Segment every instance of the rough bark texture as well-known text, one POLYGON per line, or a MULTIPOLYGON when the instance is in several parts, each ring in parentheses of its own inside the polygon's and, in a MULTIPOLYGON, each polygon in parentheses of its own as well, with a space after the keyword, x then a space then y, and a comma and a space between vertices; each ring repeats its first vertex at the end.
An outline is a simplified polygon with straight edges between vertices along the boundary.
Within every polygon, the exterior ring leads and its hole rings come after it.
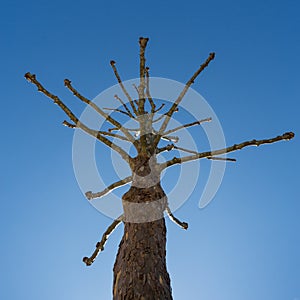
MULTIPOLYGON (((137 300, 168 300, 172 299, 170 280, 166 265, 166 230, 165 221, 163 217, 163 212, 167 203, 166 197, 159 183, 151 188, 139 188, 132 186, 128 192, 123 197, 123 205, 126 219, 127 204, 130 203, 158 203, 155 205, 154 221, 136 223, 124 221, 124 234, 120 244, 114 268, 113 300, 128 300, 132 299, 137 300)), ((144 216, 142 213, 141 217, 143 220, 144 216)))

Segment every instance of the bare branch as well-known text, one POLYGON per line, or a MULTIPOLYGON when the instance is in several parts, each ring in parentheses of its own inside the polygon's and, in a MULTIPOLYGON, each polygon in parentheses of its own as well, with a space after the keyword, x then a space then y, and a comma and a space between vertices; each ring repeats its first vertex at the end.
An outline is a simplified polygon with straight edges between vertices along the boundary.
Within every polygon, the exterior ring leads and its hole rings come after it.
POLYGON ((180 158, 175 157, 171 160, 161 164, 161 170, 165 169, 166 168, 175 164, 179 164, 190 161, 198 159, 210 157, 227 153, 243 149, 244 147, 251 146, 258 146, 264 144, 268 144, 283 140, 289 140, 295 137, 293 132, 287 132, 282 135, 272 138, 269 139, 255 140, 248 141, 238 144, 222 149, 211 151, 204 152, 195 154, 193 155, 180 158))
MULTIPOLYGON (((157 148, 156 154, 162 153, 162 152, 166 151, 170 151, 174 149, 190 153, 194 154, 198 154, 198 152, 196 151, 191 150, 184 148, 176 146, 174 144, 170 144, 166 146, 161 148, 157 148)), ((216 160, 229 161, 234 162, 237 160, 233 158, 218 157, 212 156, 214 157, 208 157, 206 158, 212 160, 216 160)))
POLYGON ((173 215, 168 205, 166 208, 166 211, 170 219, 176 224, 183 229, 187 230, 188 228, 188 223, 180 221, 180 220, 173 215))
POLYGON ((113 111, 121 113, 128 116, 129 117, 131 117, 129 113, 128 115, 128 112, 126 112, 120 109, 116 108, 117 109, 111 108, 102 108, 105 110, 113 111))
POLYGON ((119 181, 112 184, 107 187, 102 191, 101 192, 93 193, 90 191, 86 192, 85 194, 88 200, 93 200, 93 199, 102 197, 113 191, 113 190, 126 184, 131 182, 132 180, 132 176, 129 176, 119 181))
MULTIPOLYGON (((159 121, 168 115, 166 113, 161 115, 155 120, 153 120, 153 123, 155 123, 159 121)), ((165 105, 166 104, 161 104, 161 105, 155 112, 155 113, 162 109, 165 105)), ((175 112, 178 112, 178 108, 177 109, 176 107, 175 112)))
POLYGON ((117 96, 119 95, 114 95, 115 99, 117 99, 123 106, 127 112, 130 117, 134 119, 135 118, 134 116, 129 109, 123 100, 119 97, 117 96))
POLYGON ((169 144, 166 146, 161 148, 157 148, 157 152, 156 153, 158 154, 165 151, 170 151, 174 149, 182 151, 189 153, 195 154, 199 154, 197 153, 199 152, 188 149, 177 146, 176 146, 173 144, 169 144))
POLYGON ((156 148, 156 154, 158 154, 166 151, 170 151, 176 146, 172 144, 168 144, 167 146, 160 148, 156 148))
POLYGON ((88 266, 92 265, 96 258, 99 254, 101 252, 104 250, 104 247, 109 237, 109 236, 121 222, 123 219, 123 215, 122 215, 115 220, 113 222, 107 229, 104 233, 102 237, 101 241, 96 244, 96 248, 92 255, 89 257, 85 257, 83 258, 83 262, 88 266))
POLYGON ((147 38, 141 37, 139 38, 140 52, 140 84, 138 88, 139 94, 139 100, 138 111, 140 115, 143 115, 145 113, 144 109, 145 97, 144 93, 145 85, 145 60, 146 62, 145 55, 145 50, 149 39, 147 38))
POLYGON ((110 62, 111 65, 118 82, 123 92, 126 96, 132 108, 134 113, 137 115, 138 115, 138 111, 137 111, 135 106, 131 97, 124 86, 119 74, 115 66, 116 62, 112 60, 110 62))
POLYGON ((73 128, 73 129, 77 127, 76 124, 72 124, 69 122, 65 120, 62 122, 62 125, 67 126, 65 127, 73 128))
MULTIPOLYGON (((186 84, 184 88, 170 109, 166 114, 166 117, 159 131, 161 133, 165 131, 170 120, 173 114, 180 103, 184 97, 190 87, 194 82, 194 81, 198 76, 209 64, 214 58, 215 57, 215 53, 210 53, 208 58, 207 59, 199 68, 193 75, 186 84)), ((159 141, 160 137, 160 135, 158 135, 155 142, 155 145, 157 145, 159 141)))
MULTIPOLYGON (((126 126, 126 130, 133 132, 138 132, 141 130, 138 128, 127 128, 126 126)), ((108 131, 110 132, 114 131, 118 131, 119 129, 115 127, 111 128, 109 128, 108 131)))
POLYGON ((177 136, 165 136, 165 135, 161 137, 162 139, 176 143, 179 141, 179 137, 177 136))
POLYGON ((154 102, 152 97, 151 97, 149 85, 149 67, 147 67, 145 68, 146 80, 146 97, 148 98, 151 108, 151 113, 154 114, 155 112, 156 106, 154 102))
POLYGON ((154 111, 154 113, 156 113, 160 111, 165 105, 164 103, 162 104, 161 104, 159 108, 154 111))
POLYGON ((199 125, 205 122, 209 122, 213 119, 209 117, 210 118, 207 118, 200 120, 194 122, 179 126, 173 129, 169 130, 164 133, 164 135, 169 135, 169 134, 177 131, 181 129, 190 127, 195 125, 199 125))
MULTIPOLYGON (((121 140, 129 142, 129 141, 126 137, 116 134, 110 132, 102 131, 91 130, 93 129, 90 130, 94 132, 93 136, 95 136, 97 133, 100 134, 112 137, 117 138, 121 140)), ((65 119, 62 124, 67 127, 75 129, 73 128, 81 128, 76 125, 77 124, 72 124, 68 122, 65 119)))
POLYGON ((196 154, 199 152, 188 149, 173 145, 175 146, 173 148, 177 150, 183 151, 189 153, 196 154))
MULTIPOLYGON (((53 100, 53 102, 59 106, 76 126, 77 127, 83 130, 87 133, 95 137, 102 142, 108 146, 113 149, 121 155, 123 159, 129 163, 130 159, 131 159, 129 155, 120 147, 116 145, 109 140, 103 136, 97 131, 91 129, 82 123, 73 113, 62 101, 59 97, 51 93, 46 89, 43 87, 41 83, 37 80, 35 75, 28 72, 25 75, 25 77, 29 82, 34 84, 38 89, 41 92, 49 98, 53 100)), ((73 127, 73 125, 67 122, 68 123, 64 122, 62 123, 67 126, 70 125, 73 127)))
POLYGON ((236 159, 232 158, 222 157, 207 157, 207 159, 214 160, 227 161, 236 162, 236 159))
MULTIPOLYGON (((137 86, 135 86, 137 85, 133 83, 132 85, 135 90, 136 90, 137 94, 138 95, 139 95, 139 91, 137 86)), ((139 104, 137 103, 136 103, 137 105, 139 104)))
POLYGON ((130 142, 134 143, 135 140, 134 139, 130 133, 116 120, 106 113, 101 109, 92 101, 88 99, 79 93, 72 85, 70 80, 66 79, 64 81, 65 86, 79 99, 85 103, 89 105, 97 112, 108 121, 115 126, 120 129, 130 142))
POLYGON ((154 122, 151 123, 155 123, 158 122, 165 117, 165 114, 163 114, 161 115, 156 119, 152 121, 154 122))

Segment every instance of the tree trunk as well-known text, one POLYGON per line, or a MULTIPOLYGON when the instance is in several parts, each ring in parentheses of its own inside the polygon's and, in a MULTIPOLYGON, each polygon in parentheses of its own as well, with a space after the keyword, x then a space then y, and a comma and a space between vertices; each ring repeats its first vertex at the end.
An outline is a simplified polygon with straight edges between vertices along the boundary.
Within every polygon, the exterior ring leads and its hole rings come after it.
POLYGON ((163 213, 167 203, 167 199, 159 183, 149 188, 139 188, 132 186, 128 192, 123 195, 124 221, 124 234, 120 244, 114 267, 113 300, 128 300, 132 299, 137 300, 172 300, 170 280, 166 267, 166 227, 163 213))

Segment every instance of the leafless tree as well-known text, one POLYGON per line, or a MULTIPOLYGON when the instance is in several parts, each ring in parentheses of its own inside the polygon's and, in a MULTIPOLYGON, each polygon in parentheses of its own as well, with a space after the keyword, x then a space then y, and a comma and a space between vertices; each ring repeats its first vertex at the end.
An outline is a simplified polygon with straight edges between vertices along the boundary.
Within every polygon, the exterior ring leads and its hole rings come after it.
POLYGON ((161 185, 160 176, 163 170, 174 165, 204 158, 208 159, 236 161, 232 158, 225 158, 220 155, 242 149, 248 146, 268 144, 283 140, 291 140, 294 136, 294 132, 288 132, 273 138, 247 141, 221 149, 214 149, 200 153, 174 145, 178 138, 171 135, 182 129, 198 125, 211 120, 209 115, 207 119, 199 120, 167 130, 170 121, 191 86, 199 75, 210 63, 215 57, 215 53, 211 53, 186 83, 184 88, 168 109, 165 104, 158 106, 157 101, 151 97, 149 85, 149 69, 145 63, 145 50, 149 39, 141 37, 139 41, 140 50, 139 79, 139 85, 134 87, 138 95, 138 100, 133 99, 123 84, 114 60, 110 63, 119 85, 127 100, 123 101, 119 95, 114 96, 120 103, 119 108, 101 108, 83 95, 73 86, 71 80, 65 79, 64 84, 79 100, 85 103, 98 113, 109 123, 114 127, 109 130, 101 131, 90 128, 77 117, 60 98, 46 89, 38 80, 34 74, 26 73, 25 78, 37 87, 37 89, 59 106, 69 119, 62 124, 71 128, 82 130, 118 153, 128 164, 131 170, 131 175, 106 187, 103 191, 97 192, 88 191, 85 196, 91 201, 96 198, 102 197, 117 187, 132 183, 129 190, 122 196, 123 214, 112 222, 103 235, 101 240, 97 244, 94 253, 89 257, 83 257, 84 263, 89 266, 93 263, 99 253, 103 250, 108 237, 120 223, 124 223, 124 231, 114 266, 113 300, 134 299, 159 299, 163 300, 172 299, 170 279, 166 266, 166 231, 164 211, 168 217, 182 228, 187 230, 188 224, 179 220, 174 216, 169 207, 167 197, 161 185), (189 154, 182 157, 175 157, 162 163, 158 163, 157 156, 164 151, 171 151, 175 149, 189 154), (114 116, 119 113, 137 121, 138 126, 135 130, 124 127, 114 116), (119 139, 132 143, 138 154, 133 158, 121 147, 116 144, 112 139, 119 139), (162 121, 159 130, 155 130, 153 124, 158 121, 162 121), (162 139, 170 141, 167 146, 159 147, 162 139), (148 100, 148 110, 146 104, 148 100), (160 110, 160 116, 157 115, 160 110))

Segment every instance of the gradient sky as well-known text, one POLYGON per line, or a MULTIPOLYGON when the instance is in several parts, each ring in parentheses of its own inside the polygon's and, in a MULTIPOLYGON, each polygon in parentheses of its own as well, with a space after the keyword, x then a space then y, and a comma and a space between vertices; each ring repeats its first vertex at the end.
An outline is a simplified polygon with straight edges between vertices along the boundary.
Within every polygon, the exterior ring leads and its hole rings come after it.
MULTIPOLYGON (((121 1, 17 1, 13 0, 0 3, 2 101, 1 180, 2 191, 1 228, 1 244, 0 299, 50 300, 111 299, 112 269, 122 232, 122 225, 111 236, 106 247, 92 267, 86 267, 81 260, 83 256, 89 255, 111 220, 97 211, 86 201, 77 184, 72 165, 72 130, 61 126, 64 116, 62 112, 23 78, 25 71, 36 73, 41 81, 52 91, 62 96, 78 114, 84 108, 69 95, 63 85, 63 78, 70 78, 86 96, 92 98, 116 82, 109 64, 110 59, 116 60, 123 79, 135 78, 138 73, 138 36, 148 36, 150 40, 146 59, 153 75, 185 82, 212 50, 216 52, 216 59, 192 87, 204 96, 216 113, 222 125, 228 145, 254 138, 267 138, 293 130, 297 136, 293 141, 245 149, 233 155, 239 162, 227 166, 223 183, 213 201, 204 209, 198 209, 198 203, 203 186, 201 180, 190 198, 175 214, 190 225, 187 232, 168 221, 168 268, 171 277, 174 299, 233 300, 300 300, 300 256, 299 129, 300 1, 257 1, 121 1)), ((99 148, 99 157, 105 152, 105 148, 99 148)))

